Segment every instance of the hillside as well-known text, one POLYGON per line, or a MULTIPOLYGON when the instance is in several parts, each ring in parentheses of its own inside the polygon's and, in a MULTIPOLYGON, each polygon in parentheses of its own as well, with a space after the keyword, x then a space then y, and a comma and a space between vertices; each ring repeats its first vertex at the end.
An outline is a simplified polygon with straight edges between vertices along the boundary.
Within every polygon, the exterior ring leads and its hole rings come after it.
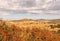
MULTIPOLYGON (((33 20, 29 19, 31 20, 27 19, 23 19, 23 20, 10 21, 6 21, 0 20, 0 41, 60 41, 60 24, 58 22, 57 24, 57 20, 56 22, 52 22, 52 20, 48 21, 50 20, 33 20)), ((55 21, 55 20, 54 19, 54 21, 55 21)))

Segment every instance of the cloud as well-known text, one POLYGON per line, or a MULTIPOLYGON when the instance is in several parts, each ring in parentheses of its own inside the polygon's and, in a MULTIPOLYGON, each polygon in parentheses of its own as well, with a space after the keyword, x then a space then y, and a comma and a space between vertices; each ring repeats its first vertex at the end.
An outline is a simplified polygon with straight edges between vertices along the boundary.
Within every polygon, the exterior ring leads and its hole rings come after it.
POLYGON ((6 13, 11 14, 23 13, 34 13, 35 11, 37 13, 44 14, 42 13, 47 14, 45 13, 51 14, 49 13, 54 14, 59 14, 60 10, 60 0, 0 0, 0 12, 3 13, 3 11, 6 15, 6 13), (58 12, 58 10, 59 10, 59 11, 58 12), (33 11, 34 11, 34 12, 33 12, 33 11))
POLYGON ((10 13, 4 12, 0 12, 0 16, 1 16, 4 15, 2 16, 6 15, 10 15, 10 13))
POLYGON ((45 9, 50 10, 60 10, 60 0, 52 0, 49 2, 46 3, 48 4, 45 4, 45 9))
POLYGON ((54 10, 60 10, 60 0, 58 0, 52 5, 51 9, 54 10))

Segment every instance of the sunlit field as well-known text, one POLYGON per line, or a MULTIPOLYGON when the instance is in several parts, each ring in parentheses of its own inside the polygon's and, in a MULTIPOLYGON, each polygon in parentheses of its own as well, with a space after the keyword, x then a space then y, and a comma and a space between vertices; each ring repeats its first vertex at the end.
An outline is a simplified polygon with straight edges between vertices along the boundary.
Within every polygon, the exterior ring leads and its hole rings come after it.
POLYGON ((22 20, 18 20, 8 21, 0 20, 0 41, 60 41, 60 25, 59 20, 36 20, 28 19, 24 19, 22 20))

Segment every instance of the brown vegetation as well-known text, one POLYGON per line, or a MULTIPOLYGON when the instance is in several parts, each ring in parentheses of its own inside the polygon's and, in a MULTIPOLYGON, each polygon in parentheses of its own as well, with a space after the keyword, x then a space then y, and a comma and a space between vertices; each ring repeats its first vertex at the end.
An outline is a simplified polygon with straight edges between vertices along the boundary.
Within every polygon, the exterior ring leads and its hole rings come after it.
MULTIPOLYGON (((57 34, 50 31, 50 30, 47 30, 47 29, 41 29, 41 28, 45 28, 47 24, 45 25, 45 23, 44 24, 43 23, 42 24, 38 24, 38 23, 33 21, 32 22, 29 21, 29 22, 22 22, 22 23, 21 22, 20 23, 18 22, 18 23, 14 23, 14 22, 6 22, 6 21, 0 21, 0 41, 60 41, 60 35, 59 34, 57 34), (19 24, 18 24, 19 23, 19 24), (44 26, 45 26, 45 27, 44 26)), ((47 26, 48 27, 48 26, 47 26)))

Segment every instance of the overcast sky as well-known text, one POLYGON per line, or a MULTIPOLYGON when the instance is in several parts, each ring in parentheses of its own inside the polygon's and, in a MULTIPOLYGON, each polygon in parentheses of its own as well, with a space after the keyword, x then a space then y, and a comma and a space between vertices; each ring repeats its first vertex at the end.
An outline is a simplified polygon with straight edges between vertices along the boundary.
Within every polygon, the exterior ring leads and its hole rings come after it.
POLYGON ((31 19, 60 19, 60 0, 0 0, 0 18, 12 20, 10 19, 22 19, 26 18, 31 19))

